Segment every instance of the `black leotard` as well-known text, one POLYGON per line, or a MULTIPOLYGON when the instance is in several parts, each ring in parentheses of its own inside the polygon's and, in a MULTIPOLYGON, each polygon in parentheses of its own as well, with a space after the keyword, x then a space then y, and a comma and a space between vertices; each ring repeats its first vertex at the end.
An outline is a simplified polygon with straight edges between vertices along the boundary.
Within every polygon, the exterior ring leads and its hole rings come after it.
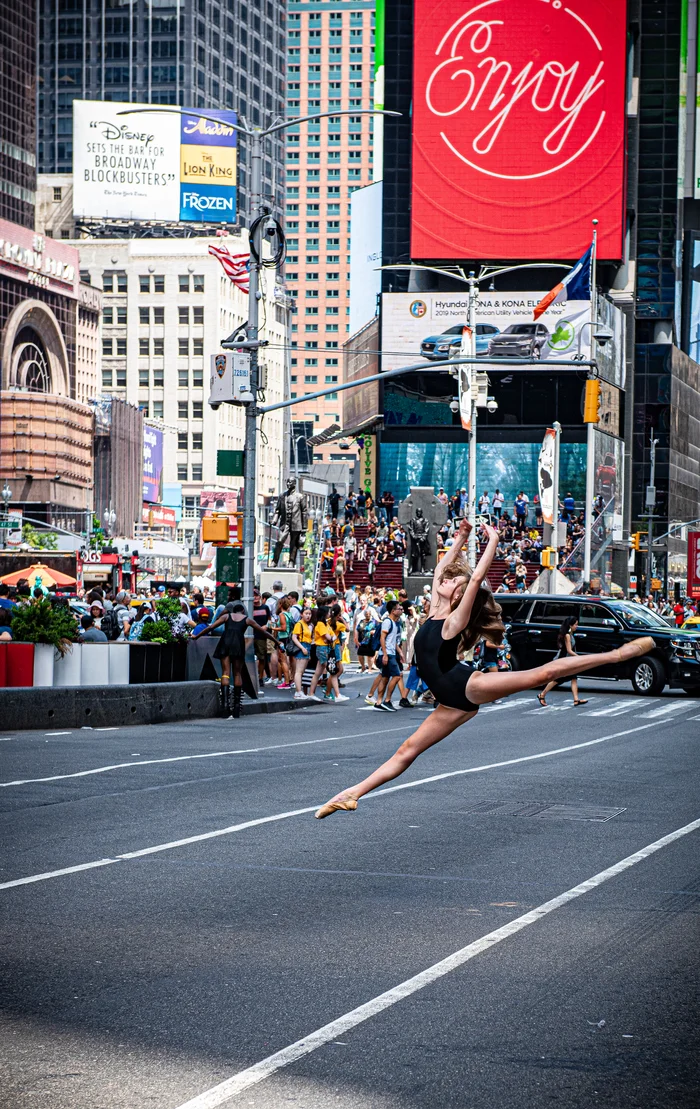
POLYGON ((244 638, 247 624, 245 616, 237 620, 230 614, 228 614, 221 637, 214 652, 214 657, 220 659, 225 657, 234 658, 245 658, 245 643, 244 638))
POLYGON ((422 679, 440 704, 467 712, 478 711, 478 706, 469 701, 466 695, 466 683, 475 669, 474 664, 457 661, 457 651, 462 632, 450 639, 442 639, 442 629, 445 621, 429 617, 416 633, 414 645, 418 671, 422 679))

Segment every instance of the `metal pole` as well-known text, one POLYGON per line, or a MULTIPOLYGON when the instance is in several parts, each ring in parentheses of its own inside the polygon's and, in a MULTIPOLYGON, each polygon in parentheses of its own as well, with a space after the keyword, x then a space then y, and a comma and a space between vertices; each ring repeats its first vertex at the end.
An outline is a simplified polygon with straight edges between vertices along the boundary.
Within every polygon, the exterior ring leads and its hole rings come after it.
MULTIPOLYGON (((647 596, 651 596, 652 565, 653 525, 653 517, 654 507, 647 496, 648 530, 647 571, 646 592, 647 596)), ((650 489, 655 489, 655 463, 656 447, 658 440, 654 438, 654 432, 651 428, 650 437, 650 489)))
POLYGON ((549 573, 549 584, 550 592, 556 595, 557 591, 558 558, 559 502, 559 480, 561 425, 558 421, 554 421, 552 425, 555 435, 553 471, 553 514, 552 535, 550 541, 556 552, 555 561, 556 565, 549 573))
MULTIPOLYGON (((595 444, 595 426, 592 422, 587 427, 586 488, 583 585, 584 591, 590 590, 591 572, 591 555, 593 516, 592 507, 595 483, 595 464, 594 460, 595 444)), ((591 354, 593 349, 596 313, 596 266, 597 228, 598 220, 593 220, 593 233, 591 267, 591 354)))
MULTIPOLYGON (((253 346, 250 353, 250 384, 253 400, 245 407, 244 506, 243 517, 243 603, 252 618, 255 562, 257 495, 256 488, 257 464, 257 439, 258 355, 257 348, 253 346)), ((249 135, 251 152, 251 198, 255 216, 261 214, 262 198, 262 171, 263 137, 259 130, 255 130, 249 135)), ((249 342, 258 342, 259 272, 251 251, 251 261, 249 277, 249 301, 247 336, 249 342)), ((258 227, 257 242, 259 258, 261 246, 258 227)))
MULTIPOLYGON (((477 467, 477 412, 475 388, 475 364, 469 363, 471 410, 471 427, 469 444, 468 520, 472 528, 468 541, 468 558, 471 565, 475 566, 477 549, 476 538, 477 467)), ((478 295, 478 284, 474 271, 470 271, 468 279, 469 284, 468 305, 468 325, 474 337, 476 324, 476 299, 478 295)), ((475 344, 475 338, 471 341, 475 344)))

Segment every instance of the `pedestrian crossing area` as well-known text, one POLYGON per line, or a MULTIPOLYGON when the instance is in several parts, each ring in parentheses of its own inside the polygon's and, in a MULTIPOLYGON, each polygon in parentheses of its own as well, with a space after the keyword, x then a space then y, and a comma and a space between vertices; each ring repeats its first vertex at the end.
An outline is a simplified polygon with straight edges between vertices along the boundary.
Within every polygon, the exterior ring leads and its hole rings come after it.
MULTIPOLYGON (((555 715, 571 711, 577 717, 607 718, 626 717, 648 721, 669 722, 677 718, 700 721, 700 701, 689 697, 657 698, 651 699, 630 695, 612 698, 590 697, 586 706, 575 707, 573 697, 562 698, 551 694, 547 707, 538 706, 535 693, 531 695, 517 696, 484 706, 480 710, 480 717, 494 713, 506 713, 510 710, 516 710, 519 715, 555 715)), ((433 711, 433 707, 420 703, 413 709, 423 714, 433 711)), ((357 711, 374 712, 373 706, 363 705, 357 707, 357 711)))

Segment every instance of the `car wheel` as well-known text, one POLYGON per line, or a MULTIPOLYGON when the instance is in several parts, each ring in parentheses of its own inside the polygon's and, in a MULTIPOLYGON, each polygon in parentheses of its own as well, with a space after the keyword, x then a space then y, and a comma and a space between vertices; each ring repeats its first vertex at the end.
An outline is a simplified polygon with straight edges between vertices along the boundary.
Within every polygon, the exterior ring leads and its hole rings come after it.
POLYGON ((660 661, 654 657, 644 656, 637 662, 631 675, 631 679, 635 692, 640 695, 655 696, 661 693, 666 683, 664 668, 660 661))
POLYGON ((510 669, 513 671, 519 671, 523 669, 520 663, 516 654, 511 650, 510 663, 510 669))

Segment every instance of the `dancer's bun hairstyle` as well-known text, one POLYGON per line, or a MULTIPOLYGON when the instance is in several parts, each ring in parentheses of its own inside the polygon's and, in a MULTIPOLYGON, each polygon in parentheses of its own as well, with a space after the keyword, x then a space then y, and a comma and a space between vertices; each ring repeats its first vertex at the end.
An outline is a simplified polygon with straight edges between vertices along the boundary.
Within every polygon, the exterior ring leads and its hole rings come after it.
MULTIPOLYGON (((505 635, 505 627, 502 620, 502 610, 495 600, 490 589, 484 582, 477 592, 469 619, 469 623, 462 636, 461 650, 467 651, 483 638, 500 647, 505 635)), ((466 579, 463 587, 456 592, 452 599, 451 610, 455 610, 461 601, 472 574, 472 570, 465 558, 459 557, 445 568, 442 577, 447 580, 462 576, 466 579)))

